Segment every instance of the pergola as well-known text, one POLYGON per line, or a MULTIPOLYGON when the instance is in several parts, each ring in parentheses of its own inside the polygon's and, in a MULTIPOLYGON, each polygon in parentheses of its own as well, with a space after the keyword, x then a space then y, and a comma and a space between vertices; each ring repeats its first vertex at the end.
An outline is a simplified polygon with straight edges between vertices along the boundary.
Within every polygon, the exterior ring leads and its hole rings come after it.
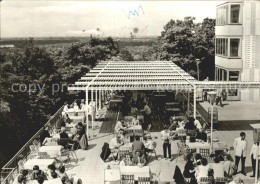
MULTIPOLYGON (((260 88, 260 82, 214 81, 198 81, 171 61, 102 61, 88 73, 73 85, 67 88, 70 90, 82 90, 86 92, 86 103, 88 103, 89 97, 88 92, 91 91, 91 101, 93 102, 94 94, 93 96, 93 91, 95 91, 96 96, 96 110, 97 108, 97 97, 99 91, 99 108, 101 108, 101 99, 104 94, 112 90, 151 90, 155 91, 189 90, 187 91, 193 90, 194 94, 193 107, 194 107, 193 116, 196 117, 196 93, 197 89, 235 89, 260 88)), ((86 115, 87 127, 89 122, 88 117, 88 110, 86 110, 86 115)), ((93 112, 92 114, 92 128, 93 126, 93 112)))

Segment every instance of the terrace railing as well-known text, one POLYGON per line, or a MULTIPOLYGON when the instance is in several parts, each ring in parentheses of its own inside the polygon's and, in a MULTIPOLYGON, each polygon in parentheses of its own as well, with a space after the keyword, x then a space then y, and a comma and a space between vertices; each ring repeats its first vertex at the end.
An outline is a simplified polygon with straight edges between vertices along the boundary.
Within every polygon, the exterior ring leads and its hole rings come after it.
POLYGON ((12 184, 13 182, 14 177, 19 173, 19 162, 20 160, 24 161, 28 160, 28 156, 30 155, 30 150, 29 146, 33 144, 32 143, 34 139, 38 139, 40 135, 41 135, 45 128, 45 126, 48 126, 50 129, 50 131, 54 131, 52 130, 55 129, 58 122, 62 120, 62 111, 64 107, 63 105, 47 122, 27 143, 22 147, 8 163, 4 165, 2 169, 1 170, 1 184, 12 184))

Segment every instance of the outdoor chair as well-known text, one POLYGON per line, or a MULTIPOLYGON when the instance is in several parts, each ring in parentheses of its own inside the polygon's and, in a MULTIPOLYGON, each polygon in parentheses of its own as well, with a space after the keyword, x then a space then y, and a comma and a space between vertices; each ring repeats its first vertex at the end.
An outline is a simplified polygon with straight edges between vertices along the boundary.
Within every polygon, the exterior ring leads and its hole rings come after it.
POLYGON ((206 158, 208 162, 209 163, 213 163, 214 161, 214 157, 211 157, 210 150, 209 148, 205 149, 204 148, 200 148, 199 151, 199 152, 201 155, 201 156, 206 158))
POLYGON ((121 184, 134 184, 135 183, 134 176, 135 175, 122 175, 121 178, 121 184))
MULTIPOLYGON (((70 143, 70 139, 68 138, 61 138, 59 141, 59 145, 62 145, 63 147, 62 151, 61 152, 61 156, 59 160, 62 163, 67 163, 71 161, 71 155, 74 158, 75 157, 77 161, 77 156, 75 152, 74 151, 73 146, 74 148, 74 144, 70 143)), ((77 162, 76 160, 75 162, 77 162)))
POLYGON ((150 177, 138 177, 138 184, 150 184, 151 181, 149 180, 151 180, 150 177))
POLYGON ((228 182, 228 178, 226 177, 217 177, 214 179, 215 183, 216 184, 224 184, 228 182))
POLYGON ((213 179, 211 178, 213 177, 201 177, 198 182, 198 184, 211 184, 213 179))
POLYGON ((120 150, 118 151, 119 157, 120 158, 124 157, 122 156, 130 155, 130 151, 128 150, 120 150))

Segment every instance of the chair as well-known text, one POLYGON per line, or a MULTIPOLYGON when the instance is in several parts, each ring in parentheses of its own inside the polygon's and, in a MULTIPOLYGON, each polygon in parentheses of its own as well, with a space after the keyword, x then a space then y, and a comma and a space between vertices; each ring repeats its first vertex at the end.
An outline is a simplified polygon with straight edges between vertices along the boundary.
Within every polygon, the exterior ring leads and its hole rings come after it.
POLYGON ((49 156, 47 152, 38 152, 39 158, 42 159, 50 159, 50 154, 49 156))
POLYGON ((201 177, 198 182, 198 184, 208 184, 212 183, 212 177, 201 177))
POLYGON ((126 150, 119 150, 118 153, 119 157, 121 158, 126 155, 130 155, 130 151, 128 149, 126 150))
POLYGON ((71 155, 74 159, 74 155, 77 161, 77 156, 74 151, 73 146, 74 148, 74 144, 72 144, 70 143, 70 139, 68 138, 61 138, 58 143, 58 144, 63 146, 64 147, 61 152, 61 156, 59 160, 62 163, 66 162, 65 163, 72 161, 71 160, 71 155))
POLYGON ((209 157, 210 155, 210 149, 209 148, 203 149, 205 148, 199 148, 199 153, 200 153, 202 157, 209 157))
POLYGON ((121 178, 121 184, 134 184, 135 183, 134 176, 135 175, 122 175, 121 178))
POLYGON ((33 145, 31 145, 29 146, 30 150, 30 154, 33 156, 37 156, 38 152, 37 154, 37 151, 33 145))
POLYGON ((226 177, 217 177, 213 180, 215 180, 215 184, 220 184, 227 183, 228 182, 228 178, 226 177))
POLYGON ((150 184, 151 182, 151 181, 150 177, 138 177, 138 184, 150 184))

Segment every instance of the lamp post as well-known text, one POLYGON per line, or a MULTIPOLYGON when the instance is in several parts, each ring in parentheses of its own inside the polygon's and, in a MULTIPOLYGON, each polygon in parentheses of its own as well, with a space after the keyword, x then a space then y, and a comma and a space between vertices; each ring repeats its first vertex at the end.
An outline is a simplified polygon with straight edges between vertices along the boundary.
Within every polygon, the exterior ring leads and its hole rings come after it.
POLYGON ((213 133, 213 114, 214 104, 217 94, 217 92, 213 91, 212 91, 208 92, 208 93, 210 97, 211 109, 211 147, 210 145, 211 149, 211 153, 213 150, 213 143, 212 145, 213 141, 212 143, 213 133))
POLYGON ((200 59, 196 59, 195 62, 196 60, 197 70, 198 80, 199 82, 199 64, 201 63, 200 59))

